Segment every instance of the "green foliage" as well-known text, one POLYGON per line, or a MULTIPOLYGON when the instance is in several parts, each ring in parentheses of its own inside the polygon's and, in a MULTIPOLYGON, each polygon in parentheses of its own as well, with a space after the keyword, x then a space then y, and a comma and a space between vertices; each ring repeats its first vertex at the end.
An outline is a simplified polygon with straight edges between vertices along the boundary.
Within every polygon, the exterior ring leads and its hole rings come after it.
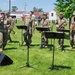
POLYGON ((18 10, 17 6, 12 6, 12 12, 16 11, 17 10, 18 10))
POLYGON ((39 8, 33 7, 33 11, 36 12, 44 12, 42 8, 39 8))
POLYGON ((75 12, 75 0, 56 0, 55 7, 56 5, 55 9, 56 8, 59 14, 60 11, 64 12, 64 16, 67 18, 71 18, 73 13, 74 10, 75 12))

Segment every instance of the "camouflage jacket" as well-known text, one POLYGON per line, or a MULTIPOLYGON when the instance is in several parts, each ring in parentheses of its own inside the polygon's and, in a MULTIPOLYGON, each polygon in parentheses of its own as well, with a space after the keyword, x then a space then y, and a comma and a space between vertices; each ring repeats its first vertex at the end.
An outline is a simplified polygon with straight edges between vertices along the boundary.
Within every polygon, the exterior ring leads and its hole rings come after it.
POLYGON ((46 20, 42 19, 41 22, 41 26, 44 27, 50 27, 50 20, 48 19, 44 19, 46 20))

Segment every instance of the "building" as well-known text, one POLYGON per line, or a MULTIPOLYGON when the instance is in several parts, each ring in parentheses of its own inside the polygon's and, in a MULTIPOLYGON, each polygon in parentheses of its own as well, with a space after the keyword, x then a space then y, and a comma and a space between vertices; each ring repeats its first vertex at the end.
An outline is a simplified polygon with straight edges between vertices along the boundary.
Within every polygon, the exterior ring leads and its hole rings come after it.
POLYGON ((11 15, 12 16, 16 16, 16 18, 20 18, 24 15, 22 14, 25 14, 25 11, 14 11, 16 12, 11 12, 10 16, 11 15))
MULTIPOLYGON (((12 16, 16 16, 16 18, 20 18, 25 17, 30 14, 26 12, 25 14, 25 11, 14 11, 16 12, 11 12, 10 16, 11 15, 12 16)), ((35 17, 37 17, 41 16, 41 13, 39 12, 34 12, 35 17)))
POLYGON ((51 21, 55 21, 57 18, 56 10, 54 9, 50 11, 49 14, 49 20, 51 21))

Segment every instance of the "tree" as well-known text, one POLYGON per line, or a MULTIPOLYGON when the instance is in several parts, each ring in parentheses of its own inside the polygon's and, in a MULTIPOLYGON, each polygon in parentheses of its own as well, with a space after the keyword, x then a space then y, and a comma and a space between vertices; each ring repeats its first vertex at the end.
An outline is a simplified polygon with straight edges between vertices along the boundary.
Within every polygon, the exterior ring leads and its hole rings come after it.
POLYGON ((56 0, 55 6, 57 6, 55 8, 57 9, 57 13, 61 12, 62 11, 63 12, 65 17, 68 19, 69 17, 69 26, 70 28, 71 18, 73 13, 75 9, 75 0, 56 0))
POLYGON ((39 8, 33 7, 33 11, 36 12, 44 12, 42 8, 39 8))
POLYGON ((12 6, 12 12, 16 11, 17 10, 18 10, 17 6, 12 6))

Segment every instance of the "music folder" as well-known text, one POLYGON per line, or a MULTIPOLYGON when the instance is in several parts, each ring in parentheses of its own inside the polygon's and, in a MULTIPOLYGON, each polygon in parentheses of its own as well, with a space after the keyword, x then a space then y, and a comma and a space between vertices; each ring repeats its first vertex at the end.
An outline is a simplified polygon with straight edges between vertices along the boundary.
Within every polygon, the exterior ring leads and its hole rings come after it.
POLYGON ((50 31, 49 27, 37 27, 35 28, 39 31, 50 31))
POLYGON ((64 32, 70 32, 70 30, 68 29, 57 29, 57 31, 64 32))
POLYGON ((22 25, 18 26, 15 26, 19 29, 25 29, 26 31, 27 27, 28 26, 22 25))
POLYGON ((61 32, 56 32, 46 31, 44 32, 46 37, 46 38, 50 38, 59 39, 64 39, 64 37, 65 33, 61 32))

